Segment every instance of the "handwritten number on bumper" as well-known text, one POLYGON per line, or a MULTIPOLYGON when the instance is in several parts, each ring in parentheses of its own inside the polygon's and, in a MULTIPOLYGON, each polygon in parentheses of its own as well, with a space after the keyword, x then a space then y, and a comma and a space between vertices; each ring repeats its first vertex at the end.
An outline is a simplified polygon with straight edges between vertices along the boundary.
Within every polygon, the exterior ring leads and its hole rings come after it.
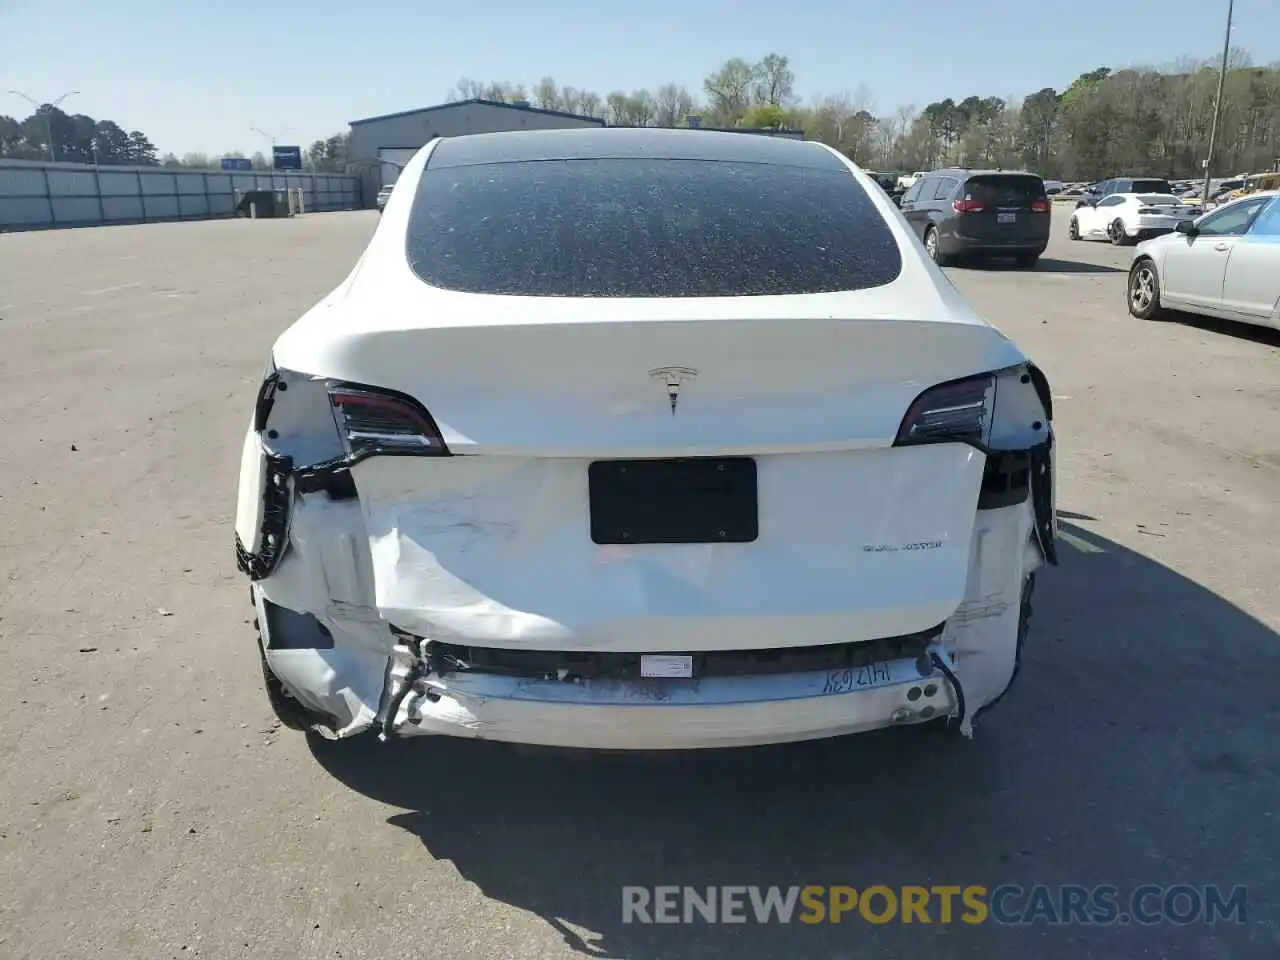
POLYGON ((888 664, 878 662, 862 666, 831 671, 827 674, 822 693, 826 695, 847 693, 855 690, 872 687, 888 682, 890 678, 888 664))

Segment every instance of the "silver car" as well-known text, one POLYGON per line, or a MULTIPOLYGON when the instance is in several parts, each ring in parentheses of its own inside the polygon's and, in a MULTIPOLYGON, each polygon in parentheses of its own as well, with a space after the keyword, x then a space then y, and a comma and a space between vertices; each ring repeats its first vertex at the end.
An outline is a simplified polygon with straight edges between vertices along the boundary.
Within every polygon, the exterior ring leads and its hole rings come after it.
POLYGON ((1140 319, 1157 319, 1171 309, 1280 329, 1280 190, 1253 193, 1221 206, 1192 221, 1180 222, 1173 232, 1143 242, 1135 248, 1127 288, 1128 312, 1140 319))

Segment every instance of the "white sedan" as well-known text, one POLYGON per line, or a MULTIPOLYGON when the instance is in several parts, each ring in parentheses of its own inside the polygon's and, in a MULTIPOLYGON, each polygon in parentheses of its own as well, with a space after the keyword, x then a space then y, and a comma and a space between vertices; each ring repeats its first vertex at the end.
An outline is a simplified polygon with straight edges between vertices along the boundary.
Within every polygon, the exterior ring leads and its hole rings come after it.
POLYGON ((1129 313, 1141 319, 1157 319, 1169 308, 1253 324, 1280 328, 1280 190, 1251 194, 1219 207, 1172 233, 1140 244, 1134 252, 1127 289, 1129 313))
POLYGON ((370 242, 351 274, 275 342, 244 440, 236 521, 237 561, 250 581, 267 695, 284 723, 328 736, 436 734, 581 748, 674 749, 790 741, 935 721, 969 736, 974 717, 1005 694, 1021 658, 1036 569, 1056 561, 1051 391, 1044 375, 1008 337, 981 319, 928 257, 888 195, 841 154, 819 143, 716 132, 618 128, 497 133, 435 140, 405 166, 370 242))
POLYGON ((1114 193, 1105 197, 1094 204, 1081 205, 1072 212, 1068 230, 1071 240, 1108 240, 1115 245, 1123 245, 1176 230, 1178 223, 1191 220, 1202 212, 1198 206, 1194 206, 1171 194, 1114 193))

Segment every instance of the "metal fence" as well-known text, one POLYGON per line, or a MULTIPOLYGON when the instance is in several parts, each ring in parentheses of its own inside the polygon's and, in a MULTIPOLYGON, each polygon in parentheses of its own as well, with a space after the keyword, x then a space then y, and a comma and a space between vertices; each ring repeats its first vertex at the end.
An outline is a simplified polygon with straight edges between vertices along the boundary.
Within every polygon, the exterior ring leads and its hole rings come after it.
POLYGON ((0 159, 0 231, 229 217, 234 215, 237 194, 256 189, 301 189, 305 212, 353 209, 360 205, 357 178, 351 176, 297 172, 241 172, 152 167, 100 166, 0 159))

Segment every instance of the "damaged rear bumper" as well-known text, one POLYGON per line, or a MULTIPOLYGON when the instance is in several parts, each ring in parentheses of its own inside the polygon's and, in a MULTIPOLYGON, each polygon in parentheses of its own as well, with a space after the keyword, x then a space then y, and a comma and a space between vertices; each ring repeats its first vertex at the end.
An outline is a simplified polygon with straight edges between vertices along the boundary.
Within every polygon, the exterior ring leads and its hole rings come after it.
POLYGON ((401 704, 392 725, 401 735, 442 734, 569 748, 657 750, 726 747, 786 742, 854 733, 952 715, 957 707, 956 696, 942 674, 927 662, 907 659, 845 670, 750 677, 716 677, 699 680, 591 681, 576 683, 485 675, 454 675, 426 680, 401 704))
MULTIPOLYGON (((714 626, 724 639, 685 653, 719 653, 728 642, 791 661, 774 672, 728 675, 698 668, 691 679, 672 680, 614 675, 510 675, 478 661, 465 670, 441 662, 439 639, 494 646, 492 632, 434 630, 435 642, 403 632, 414 627, 379 602, 367 498, 353 483, 349 463, 310 455, 287 456, 259 441, 266 416, 259 413, 247 437, 237 524, 237 557, 252 582, 266 669, 323 734, 340 739, 376 729, 387 735, 446 735, 552 746, 610 749, 677 749, 774 743, 839 735, 953 716, 968 734, 974 715, 1003 696, 1019 664, 1033 573, 1043 562, 1056 563, 1051 433, 1043 443, 987 452, 975 520, 958 540, 949 600, 920 586, 936 629, 907 655, 854 656, 848 666, 801 667, 794 658, 825 645, 872 646, 880 629, 869 617, 876 603, 852 602, 823 617, 809 604, 776 603, 726 626, 697 605, 639 625, 621 616, 609 636, 629 630, 630 644, 598 642, 594 649, 639 651, 703 637, 714 626)), ((840 538, 827 549, 797 556, 837 568, 866 539, 840 538)), ((546 633, 507 647, 580 654, 590 646, 546 633)), ((506 592, 497 589, 453 603, 477 622, 506 592)), ((541 566, 576 585, 584 604, 594 595, 570 564, 541 566)), ((464 572, 484 545, 468 542, 449 568, 464 572)), ((855 583, 865 594, 872 580, 853 571, 836 586, 855 583)), ((478 578, 459 574, 455 579, 475 592, 478 578)), ((449 529, 466 532, 456 508, 449 529)), ((1048 393, 1036 379, 1045 412, 1050 412, 1048 393)), ((772 568, 795 578, 796 563, 772 568)), ((638 604, 630 619, 656 612, 638 604)), ((871 601, 885 603, 884 591, 870 590, 871 601)), ((907 554, 888 552, 884 564, 907 554)))
POLYGON ((750 651, 749 656, 780 659, 776 668, 706 670, 699 659, 694 679, 669 680, 586 670, 575 676, 570 671, 582 652, 545 652, 537 669, 512 670, 509 665, 477 656, 460 670, 450 646, 393 631, 372 607, 316 597, 315 584, 328 584, 332 596, 360 595, 370 573, 361 562, 360 542, 334 526, 360 520, 349 504, 307 500, 296 510, 291 551, 271 577, 253 584, 268 669, 316 720, 315 727, 326 736, 342 738, 372 730, 395 736, 442 735, 571 748, 656 750, 741 746, 822 738, 951 717, 969 735, 975 715, 998 700, 1010 685, 1021 657, 1032 572, 1041 562, 1030 501, 981 512, 975 529, 966 597, 948 620, 926 636, 850 644, 846 661, 800 662, 823 648, 805 647, 750 651), (322 528, 327 533, 319 543, 308 535, 322 528))

